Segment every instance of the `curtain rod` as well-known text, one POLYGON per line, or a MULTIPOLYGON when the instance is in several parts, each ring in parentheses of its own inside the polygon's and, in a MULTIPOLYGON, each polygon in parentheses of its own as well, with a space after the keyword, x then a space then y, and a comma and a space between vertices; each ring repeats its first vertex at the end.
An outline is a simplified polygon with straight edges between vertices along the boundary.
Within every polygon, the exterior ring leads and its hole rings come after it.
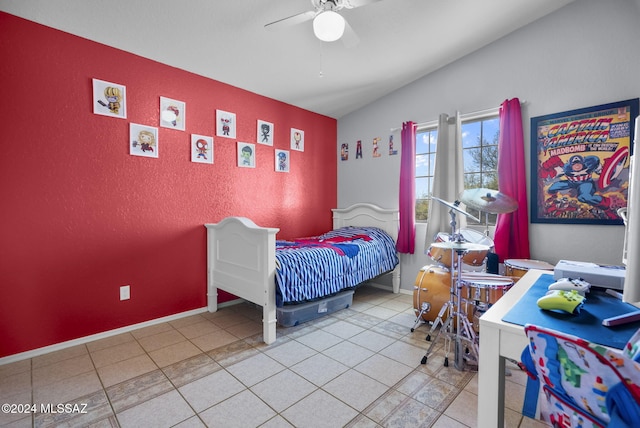
MULTIPOLYGON (((497 114, 499 112, 500 106, 492 108, 469 113, 461 114, 461 120, 469 120, 479 118, 485 116, 497 114)), ((437 125, 438 119, 430 121, 416 124, 416 127, 419 128, 433 126, 437 125)), ((400 130, 403 128, 400 127, 396 128, 391 128, 390 131, 395 132, 400 130)), ((521 100, 520 103, 521 106, 525 104, 527 100, 521 100)))

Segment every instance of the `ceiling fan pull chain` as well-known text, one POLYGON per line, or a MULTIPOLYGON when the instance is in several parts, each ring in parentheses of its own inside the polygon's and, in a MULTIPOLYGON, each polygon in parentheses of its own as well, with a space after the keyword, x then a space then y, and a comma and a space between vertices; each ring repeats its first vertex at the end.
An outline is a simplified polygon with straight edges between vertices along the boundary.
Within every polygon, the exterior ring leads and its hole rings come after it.
POLYGON ((323 44, 325 44, 321 41, 319 41, 320 45, 320 65, 319 78, 323 78, 324 77, 323 70, 323 44))

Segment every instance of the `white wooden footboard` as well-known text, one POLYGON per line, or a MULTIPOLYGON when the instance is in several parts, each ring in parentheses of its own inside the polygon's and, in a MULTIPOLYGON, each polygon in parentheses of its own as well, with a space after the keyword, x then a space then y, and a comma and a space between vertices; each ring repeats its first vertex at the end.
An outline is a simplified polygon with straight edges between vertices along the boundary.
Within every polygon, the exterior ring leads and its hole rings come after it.
MULTIPOLYGON (((260 227, 246 217, 229 217, 216 224, 205 224, 207 231, 207 290, 208 310, 214 313, 217 309, 217 290, 221 289, 238 297, 261 306, 263 310, 263 339, 268 345, 276 340, 275 270, 276 266, 275 253, 277 228, 260 227)), ((398 211, 385 209, 369 204, 362 203, 343 209, 333 209, 333 229, 349 226, 360 227, 364 226, 377 227, 387 232, 393 239, 397 240, 399 221, 398 211)), ((398 294, 400 285, 400 264, 392 272, 393 291, 398 294)))
POLYGON ((216 224, 205 224, 207 230, 208 310, 214 313, 217 309, 217 289, 221 289, 236 296, 256 304, 263 308, 263 338, 265 343, 269 344, 275 341, 276 337, 275 269, 275 236, 279 229, 259 227, 249 219, 242 217, 229 217, 216 224))

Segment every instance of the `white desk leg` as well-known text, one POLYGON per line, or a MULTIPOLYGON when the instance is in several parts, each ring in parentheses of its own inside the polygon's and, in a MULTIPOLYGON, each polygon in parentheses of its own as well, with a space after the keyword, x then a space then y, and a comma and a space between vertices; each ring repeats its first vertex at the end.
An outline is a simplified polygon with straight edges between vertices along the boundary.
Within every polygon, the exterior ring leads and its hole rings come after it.
POLYGON ((505 368, 505 360, 500 354, 500 331, 487 325, 483 325, 481 320, 481 332, 479 339, 479 357, 478 388, 478 428, 498 428, 504 426, 504 400, 505 386, 504 382, 505 368))

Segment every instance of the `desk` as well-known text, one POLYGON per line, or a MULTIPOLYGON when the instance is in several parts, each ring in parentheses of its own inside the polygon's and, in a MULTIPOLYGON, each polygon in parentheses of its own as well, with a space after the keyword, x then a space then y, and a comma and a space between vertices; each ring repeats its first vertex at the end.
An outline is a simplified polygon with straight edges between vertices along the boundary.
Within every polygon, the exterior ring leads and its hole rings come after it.
POLYGON ((520 361, 522 352, 528 343, 523 326, 503 322, 502 318, 527 291, 543 273, 548 275, 549 271, 531 269, 525 275, 480 318, 478 387, 478 428, 495 428, 504 426, 505 358, 520 361))

